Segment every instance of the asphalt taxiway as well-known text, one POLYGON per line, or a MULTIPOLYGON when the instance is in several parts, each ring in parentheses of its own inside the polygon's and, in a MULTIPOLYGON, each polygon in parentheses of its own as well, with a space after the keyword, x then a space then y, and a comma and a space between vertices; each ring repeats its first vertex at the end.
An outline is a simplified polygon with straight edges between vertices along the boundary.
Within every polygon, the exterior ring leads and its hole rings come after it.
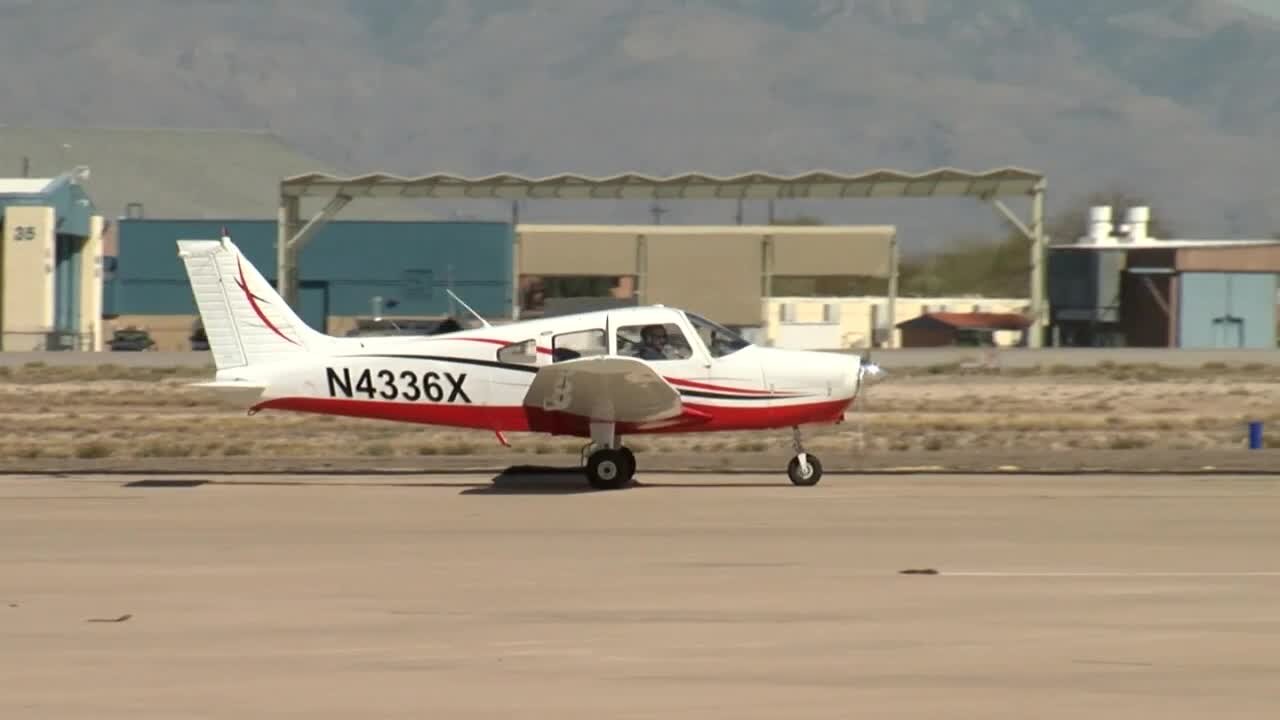
POLYGON ((0 477, 0 717, 119 718, 225 717, 654 718, 893 718, 1274 717, 1280 692, 1280 482, 1270 477, 829 475, 817 488, 794 488, 778 475, 648 475, 631 491, 590 493, 576 477, 392 476, 81 475, 0 477))

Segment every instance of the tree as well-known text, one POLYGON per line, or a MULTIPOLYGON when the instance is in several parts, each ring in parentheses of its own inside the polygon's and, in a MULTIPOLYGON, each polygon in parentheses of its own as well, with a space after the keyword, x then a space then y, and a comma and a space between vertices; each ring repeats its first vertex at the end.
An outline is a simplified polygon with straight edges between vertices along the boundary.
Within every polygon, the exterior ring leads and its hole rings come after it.
POLYGON ((1088 233, 1088 209, 1094 206, 1105 205, 1113 207, 1112 221, 1117 227, 1123 223, 1125 210, 1130 207, 1143 206, 1151 208, 1151 218, 1147 232, 1148 236, 1158 238, 1176 238, 1176 230, 1165 218, 1162 212, 1139 194, 1121 185, 1116 185, 1105 190, 1077 198, 1068 204, 1066 209, 1056 214, 1045 227, 1052 243, 1072 243, 1088 233))
MULTIPOLYGON (((928 256, 904 260, 900 264, 900 295, 939 296, 971 294, 1000 297, 1026 297, 1030 292, 1031 240, 1011 224, 1005 223, 1005 236, 1000 240, 978 237, 961 238, 951 243, 943 250, 928 256)), ((1088 208, 1097 205, 1109 205, 1115 208, 1114 223, 1122 224, 1124 209, 1135 206, 1152 206, 1138 194, 1122 187, 1112 188, 1075 199, 1045 223, 1050 243, 1072 242, 1088 232, 1088 208)), ((1153 207, 1148 233, 1152 237, 1175 237, 1173 229, 1153 207)))
POLYGON ((1030 243, 1018 231, 1012 231, 1002 241, 994 242, 980 238, 962 238, 944 250, 929 256, 904 260, 900 264, 900 295, 937 296, 973 294, 1004 297, 1025 297, 1029 285, 1030 243))
POLYGON ((814 226, 826 225, 824 220, 815 216, 799 214, 790 217, 780 218, 776 218, 770 223, 773 225, 814 226))

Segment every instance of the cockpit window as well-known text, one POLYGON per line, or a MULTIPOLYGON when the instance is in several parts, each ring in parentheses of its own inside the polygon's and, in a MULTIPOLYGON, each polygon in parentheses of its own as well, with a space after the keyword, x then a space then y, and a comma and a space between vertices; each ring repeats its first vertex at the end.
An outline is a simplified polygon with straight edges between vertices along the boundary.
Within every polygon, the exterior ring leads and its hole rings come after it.
POLYGON ((750 343, 731 330, 695 314, 691 313, 685 313, 713 358, 719 358, 750 346, 750 343))
POLYGON ((692 357, 693 351, 679 326, 673 323, 626 326, 617 328, 618 354, 649 360, 682 360, 692 357))

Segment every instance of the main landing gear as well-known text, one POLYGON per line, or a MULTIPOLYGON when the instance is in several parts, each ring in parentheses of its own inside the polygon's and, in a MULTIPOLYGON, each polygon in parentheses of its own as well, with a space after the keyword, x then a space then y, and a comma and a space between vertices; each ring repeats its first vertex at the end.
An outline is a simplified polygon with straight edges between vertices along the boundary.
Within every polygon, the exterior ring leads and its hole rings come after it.
POLYGON ((793 445, 796 455, 788 462, 787 473, 789 478, 793 485, 800 486, 812 486, 818 483, 822 475, 823 469, 818 457, 804 451, 799 427, 793 427, 793 445))
POLYGON ((621 446, 620 439, 615 435, 613 423, 591 423, 592 442, 583 449, 584 470, 589 484, 594 488, 600 490, 611 490, 632 486, 637 465, 634 453, 628 448, 621 446))

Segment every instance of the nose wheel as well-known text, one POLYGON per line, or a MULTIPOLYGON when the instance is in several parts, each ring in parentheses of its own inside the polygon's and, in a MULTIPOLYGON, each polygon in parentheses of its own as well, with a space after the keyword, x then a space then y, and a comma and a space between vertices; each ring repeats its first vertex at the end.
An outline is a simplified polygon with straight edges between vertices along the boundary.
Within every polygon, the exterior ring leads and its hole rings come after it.
POLYGON ((800 429, 796 426, 793 430, 793 443, 796 454, 788 463, 787 472, 789 478, 793 485, 800 486, 812 486, 817 484, 822 477, 823 469, 820 461, 817 456, 806 452, 803 447, 800 429))

